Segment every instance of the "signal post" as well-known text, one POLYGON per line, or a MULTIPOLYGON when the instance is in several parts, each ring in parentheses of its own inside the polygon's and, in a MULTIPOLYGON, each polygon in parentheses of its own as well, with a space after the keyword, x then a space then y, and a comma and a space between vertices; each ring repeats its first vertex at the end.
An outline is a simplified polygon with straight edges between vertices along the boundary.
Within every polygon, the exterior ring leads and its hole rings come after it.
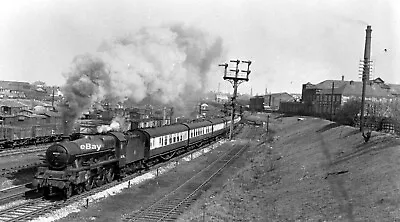
POLYGON ((251 73, 250 69, 249 69, 252 62, 250 60, 248 61, 241 61, 237 59, 238 60, 230 60, 231 63, 236 63, 236 65, 235 69, 231 69, 229 70, 230 72, 228 74, 228 65, 227 63, 221 64, 218 65, 224 67, 224 75, 223 79, 229 81, 233 86, 234 91, 231 100, 232 109, 231 116, 231 122, 230 127, 229 140, 233 140, 233 129, 235 110, 235 106, 237 94, 237 90, 238 86, 239 85, 244 82, 249 80, 249 74, 251 73), (241 70, 241 72, 247 73, 244 75, 239 75, 239 66, 240 62, 247 64, 247 70, 241 70))

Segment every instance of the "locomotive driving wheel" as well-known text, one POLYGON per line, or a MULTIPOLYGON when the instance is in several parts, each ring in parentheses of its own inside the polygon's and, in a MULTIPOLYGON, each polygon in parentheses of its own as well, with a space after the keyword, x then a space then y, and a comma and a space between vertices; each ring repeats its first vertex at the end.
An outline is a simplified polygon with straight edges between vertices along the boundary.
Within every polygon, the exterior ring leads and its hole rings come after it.
POLYGON ((93 188, 94 184, 93 178, 91 175, 90 177, 86 179, 84 186, 84 189, 87 191, 91 190, 93 188))
POLYGON ((49 197, 51 192, 49 187, 43 187, 43 195, 46 199, 47 198, 49 197))
POLYGON ((114 180, 115 174, 115 173, 113 168, 109 168, 106 172, 105 177, 106 182, 110 183, 111 182, 114 180))
POLYGON ((68 184, 68 185, 65 186, 67 187, 64 187, 63 191, 65 199, 67 199, 71 197, 72 196, 73 188, 72 184, 68 184))
POLYGON ((96 186, 98 187, 102 186, 105 182, 105 177, 104 172, 100 174, 94 179, 94 181, 96 186))
POLYGON ((84 192, 84 185, 82 184, 80 184, 76 186, 75 189, 76 194, 78 194, 78 195, 84 192))

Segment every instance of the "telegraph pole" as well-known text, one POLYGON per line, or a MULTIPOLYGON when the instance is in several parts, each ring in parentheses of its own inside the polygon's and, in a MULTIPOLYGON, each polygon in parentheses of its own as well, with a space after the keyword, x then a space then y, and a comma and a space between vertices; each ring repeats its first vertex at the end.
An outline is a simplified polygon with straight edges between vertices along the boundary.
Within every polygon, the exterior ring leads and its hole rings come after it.
POLYGON ((230 60, 231 63, 236 63, 236 65, 235 69, 231 69, 229 70, 235 74, 229 73, 229 76, 227 70, 228 69, 228 65, 227 63, 221 64, 218 65, 224 67, 224 75, 223 79, 229 81, 233 86, 234 91, 231 100, 232 107, 231 118, 230 131, 229 136, 229 140, 232 140, 233 127, 234 121, 235 110, 235 106, 237 94, 237 89, 238 85, 245 81, 247 82, 249 79, 248 77, 251 72, 249 68, 252 62, 250 60, 248 61, 241 61, 237 59, 238 60, 230 60), (241 62, 247 64, 247 70, 242 70, 240 71, 246 73, 246 76, 240 75, 242 76, 237 75, 239 74, 239 63, 241 62))
POLYGON ((53 110, 51 111, 55 111, 54 104, 54 95, 55 97, 54 85, 52 88, 52 108, 53 110))
POLYGON ((332 86, 331 97, 331 121, 333 121, 334 111, 333 113, 334 101, 334 82, 332 82, 332 86))

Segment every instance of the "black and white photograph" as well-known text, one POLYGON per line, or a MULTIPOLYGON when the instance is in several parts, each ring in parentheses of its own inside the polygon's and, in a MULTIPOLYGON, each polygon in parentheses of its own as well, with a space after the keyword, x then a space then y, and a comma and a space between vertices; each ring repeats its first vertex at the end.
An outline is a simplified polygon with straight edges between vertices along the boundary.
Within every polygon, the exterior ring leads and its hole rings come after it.
POLYGON ((0 221, 69 222, 144 222, 148 221, 207 222, 247 221, 252 222, 329 222, 400 221, 400 0, 386 0, 123 0, 0 0, 0 221))

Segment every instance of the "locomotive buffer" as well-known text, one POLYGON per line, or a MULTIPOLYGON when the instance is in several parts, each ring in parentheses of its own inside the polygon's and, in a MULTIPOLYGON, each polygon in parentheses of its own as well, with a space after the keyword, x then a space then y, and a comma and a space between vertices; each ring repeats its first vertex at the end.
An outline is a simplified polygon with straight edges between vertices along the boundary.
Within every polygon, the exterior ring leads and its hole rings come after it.
POLYGON ((246 82, 249 81, 249 75, 251 72, 249 68, 252 62, 250 60, 248 61, 241 61, 237 59, 238 60, 230 60, 231 63, 236 63, 236 68, 234 69, 230 69, 230 73, 228 75, 227 68, 228 70, 228 65, 227 63, 221 64, 218 65, 224 67, 224 75, 223 79, 229 81, 233 86, 234 91, 231 99, 231 103, 232 107, 229 137, 229 140, 233 140, 232 136, 234 123, 235 107, 237 92, 238 85, 246 81, 246 82), (248 64, 247 65, 247 70, 242 70, 240 71, 246 73, 246 75, 239 75, 239 64, 240 62, 248 64))

